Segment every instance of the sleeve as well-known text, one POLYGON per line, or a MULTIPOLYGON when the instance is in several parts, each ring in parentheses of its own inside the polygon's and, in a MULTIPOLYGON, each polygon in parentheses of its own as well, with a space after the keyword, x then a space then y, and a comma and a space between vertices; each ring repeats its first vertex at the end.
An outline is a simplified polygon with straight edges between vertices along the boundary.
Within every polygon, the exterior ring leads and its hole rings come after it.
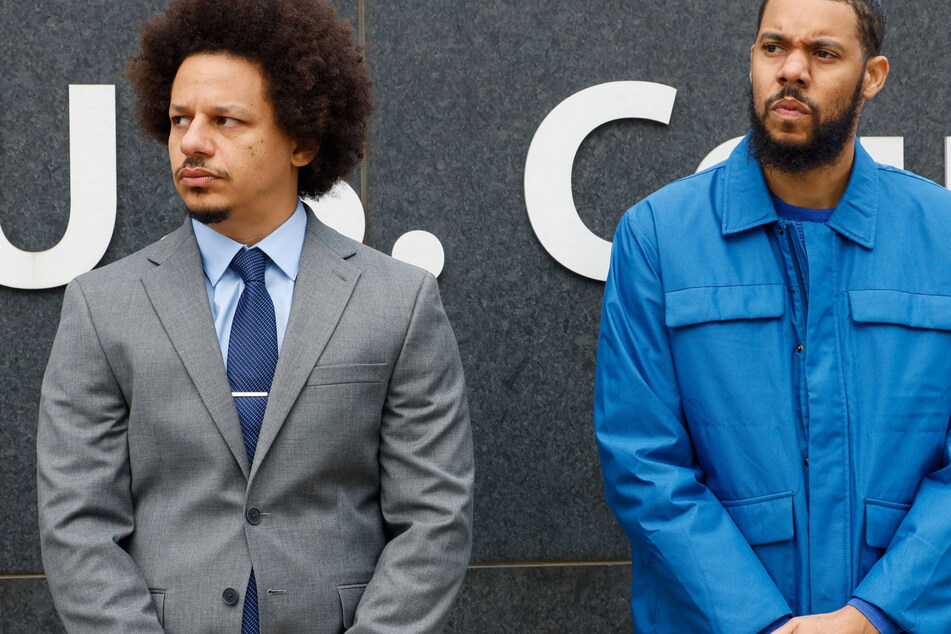
POLYGON ((881 634, 901 634, 902 628, 893 622, 885 613, 875 606, 860 599, 854 598, 847 603, 860 611, 876 629, 881 634))
POLYGON ((770 634, 774 632, 790 621, 790 619, 788 616, 780 619, 773 623, 769 626, 760 632, 759 634, 770 634))
POLYGON ((631 542, 632 554, 652 576, 635 580, 635 584, 653 584, 657 605, 639 604, 636 588, 631 610, 658 610, 673 615, 692 630, 734 634, 759 632, 792 611, 722 504, 704 484, 704 475, 698 467, 683 411, 664 315, 665 310, 658 252, 650 230, 641 230, 632 215, 650 217, 649 200, 625 214, 616 232, 604 297, 597 357, 595 395, 595 426, 607 501, 631 542))
POLYGON ((134 530, 130 467, 126 436, 128 408, 99 341, 80 283, 73 281, 66 289, 61 319, 42 386, 37 438, 37 472, 38 510, 43 563, 56 608, 69 632, 162 632, 146 581, 121 544, 134 530))
POLYGON ((474 473, 472 441, 463 371, 454 335, 442 306, 435 279, 428 273, 419 289, 404 341, 392 374, 382 415, 380 456, 381 508, 390 537, 358 606, 352 634, 419 632, 441 632, 465 575, 470 556, 474 473))
POLYGON ((951 507, 951 428, 946 435, 941 467, 923 480, 910 508, 884 553, 853 592, 853 596, 878 608, 900 627, 909 632, 945 632, 951 619, 951 601, 948 590, 951 586, 951 522, 948 518, 948 511, 951 507))

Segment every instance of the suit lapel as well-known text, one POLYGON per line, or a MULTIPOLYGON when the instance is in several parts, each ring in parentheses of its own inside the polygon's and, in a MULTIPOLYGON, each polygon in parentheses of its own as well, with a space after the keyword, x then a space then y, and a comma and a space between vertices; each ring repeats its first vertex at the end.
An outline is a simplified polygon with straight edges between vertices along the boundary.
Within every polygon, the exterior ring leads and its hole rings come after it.
POLYGON ((143 276, 143 283, 153 307, 205 405, 245 476, 249 477, 249 468, 239 421, 231 394, 210 309, 199 250, 189 220, 184 226, 161 241, 149 258, 157 267, 143 276))
POLYGON ((319 223, 310 212, 308 216, 308 229, 305 238, 292 306, 273 381, 251 471, 252 478, 261 464, 336 327, 350 298, 361 271, 345 260, 356 252, 351 244, 319 223))

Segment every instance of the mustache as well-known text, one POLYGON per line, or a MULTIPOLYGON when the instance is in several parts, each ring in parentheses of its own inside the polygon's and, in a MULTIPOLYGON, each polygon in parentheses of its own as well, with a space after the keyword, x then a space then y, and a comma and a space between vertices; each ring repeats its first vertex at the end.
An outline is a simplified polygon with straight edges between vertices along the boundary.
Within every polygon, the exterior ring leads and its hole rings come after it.
POLYGON ((222 170, 214 167, 208 166, 203 158, 199 157, 187 157, 175 171, 174 175, 176 179, 178 179, 182 170, 190 168, 198 168, 203 169, 211 173, 216 177, 225 180, 230 180, 230 175, 226 170, 222 170))
POLYGON ((775 95, 767 99, 765 103, 765 110, 767 111, 777 102, 783 99, 790 98, 795 99, 810 109, 811 113, 817 113, 819 109, 817 104, 808 98, 797 85, 787 84, 775 95))

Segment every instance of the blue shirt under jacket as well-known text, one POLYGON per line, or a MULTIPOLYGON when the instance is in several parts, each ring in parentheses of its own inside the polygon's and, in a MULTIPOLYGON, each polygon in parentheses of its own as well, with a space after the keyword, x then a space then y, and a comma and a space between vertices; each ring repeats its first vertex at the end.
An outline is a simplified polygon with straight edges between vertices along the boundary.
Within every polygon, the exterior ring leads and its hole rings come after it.
POLYGON ((801 225, 811 285, 800 286, 764 176, 744 140, 726 162, 665 187, 628 211, 617 229, 604 299, 596 374, 595 422, 607 500, 632 543, 634 631, 756 633, 785 616, 837 611, 854 597, 875 606, 908 632, 946 632, 951 619, 951 249, 951 192, 915 175, 875 163, 858 142, 847 191, 827 222, 801 225))

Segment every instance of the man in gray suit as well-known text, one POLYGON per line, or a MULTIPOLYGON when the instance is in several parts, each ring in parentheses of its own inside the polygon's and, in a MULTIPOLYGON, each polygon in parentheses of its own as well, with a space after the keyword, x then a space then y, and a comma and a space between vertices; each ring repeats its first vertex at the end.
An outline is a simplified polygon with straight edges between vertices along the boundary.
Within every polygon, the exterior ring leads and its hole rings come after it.
POLYGON ((37 441, 39 512, 44 565, 58 611, 70 632, 435 632, 441 630, 465 573, 470 550, 473 470, 471 438, 460 358, 432 276, 345 238, 320 223, 297 198, 325 193, 362 155, 371 103, 365 66, 350 29, 324 0, 172 0, 166 13, 144 24, 139 54, 130 59, 129 77, 139 97, 139 118, 150 135, 167 142, 175 183, 191 215, 184 226, 144 250, 74 280, 66 289, 62 318, 44 381, 37 441))

